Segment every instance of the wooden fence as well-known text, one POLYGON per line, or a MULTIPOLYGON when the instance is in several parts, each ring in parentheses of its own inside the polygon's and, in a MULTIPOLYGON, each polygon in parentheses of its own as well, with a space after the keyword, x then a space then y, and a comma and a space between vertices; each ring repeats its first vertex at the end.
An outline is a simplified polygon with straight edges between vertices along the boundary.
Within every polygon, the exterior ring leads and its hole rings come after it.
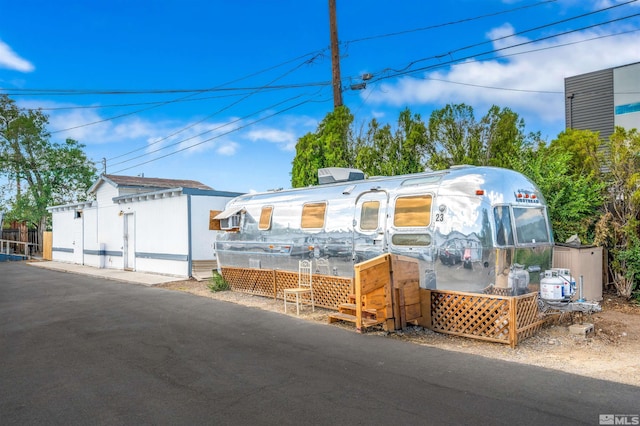
MULTIPOLYGON (((404 329, 408 323, 420 325, 433 331, 511 345, 512 349, 522 340, 533 335, 543 326, 545 321, 539 314, 537 293, 514 296, 502 294, 486 294, 441 290, 428 290, 419 287, 419 268, 415 259, 387 254, 355 265, 355 282, 348 278, 325 275, 313 275, 315 305, 340 312, 333 316, 338 320, 354 321, 358 330, 373 324, 382 324, 385 330, 404 329), (345 319, 348 315, 344 314, 345 306, 350 306, 353 318, 345 319), (363 317, 368 314, 372 314, 374 319, 363 317)), ((248 268, 222 268, 222 275, 234 291, 282 299, 284 289, 298 286, 298 272, 248 268)))
POLYGON ((43 247, 42 251, 43 259, 46 260, 52 260, 52 252, 53 236, 51 231, 47 231, 43 232, 43 247))
POLYGON ((423 301, 428 301, 428 309, 431 317, 422 321, 422 325, 438 332, 461 336, 488 341, 508 344, 513 348, 522 340, 533 335, 543 326, 545 319, 540 317, 538 307, 538 293, 532 293, 516 296, 507 296, 438 290, 421 290, 424 292, 423 301))
MULTIPOLYGON (((279 299, 283 299, 284 288, 294 288, 298 286, 298 272, 268 269, 238 268, 227 267, 222 269, 222 276, 230 285, 232 290, 235 291, 279 299)), ((337 309, 340 304, 347 301, 352 290, 352 280, 348 278, 326 275, 313 274, 313 288, 315 305, 329 309, 337 309)))

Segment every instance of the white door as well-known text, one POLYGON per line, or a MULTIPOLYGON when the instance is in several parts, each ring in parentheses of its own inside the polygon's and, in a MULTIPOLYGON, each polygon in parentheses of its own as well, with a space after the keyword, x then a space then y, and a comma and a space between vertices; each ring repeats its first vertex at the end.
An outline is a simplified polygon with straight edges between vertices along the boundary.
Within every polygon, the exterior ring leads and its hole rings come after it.
POLYGON ((74 263, 82 265, 84 264, 84 257, 83 253, 84 249, 84 219, 82 211, 74 211, 73 234, 73 246, 74 254, 73 259, 74 263))
POLYGON ((131 212, 123 215, 124 220, 123 227, 123 268, 126 270, 135 270, 135 225, 134 216, 131 212))

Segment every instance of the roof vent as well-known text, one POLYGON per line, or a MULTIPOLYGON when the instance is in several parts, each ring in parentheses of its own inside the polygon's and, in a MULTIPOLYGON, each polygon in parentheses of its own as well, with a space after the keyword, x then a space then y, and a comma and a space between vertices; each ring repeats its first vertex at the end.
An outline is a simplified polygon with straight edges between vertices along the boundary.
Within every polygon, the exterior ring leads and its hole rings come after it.
POLYGON ((365 178, 364 172, 358 169, 348 168, 330 167, 328 168, 324 168, 318 169, 318 176, 319 184, 329 184, 333 183, 361 180, 365 178))

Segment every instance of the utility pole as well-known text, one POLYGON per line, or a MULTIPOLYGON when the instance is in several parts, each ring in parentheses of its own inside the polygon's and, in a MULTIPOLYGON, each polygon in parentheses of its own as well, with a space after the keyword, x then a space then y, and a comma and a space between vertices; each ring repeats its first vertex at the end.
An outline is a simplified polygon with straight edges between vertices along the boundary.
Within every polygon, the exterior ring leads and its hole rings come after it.
POLYGON ((333 87, 334 109, 343 105, 342 100, 341 78, 340 73, 340 61, 337 26, 336 9, 336 0, 329 0, 330 35, 332 60, 332 77, 333 87))

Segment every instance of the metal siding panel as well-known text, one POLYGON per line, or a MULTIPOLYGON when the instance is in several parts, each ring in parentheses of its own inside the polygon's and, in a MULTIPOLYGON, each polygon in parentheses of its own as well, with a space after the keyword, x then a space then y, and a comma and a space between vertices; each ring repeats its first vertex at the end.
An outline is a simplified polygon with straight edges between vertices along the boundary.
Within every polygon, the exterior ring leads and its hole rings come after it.
POLYGON ((565 92, 567 96, 565 101, 566 127, 581 130, 590 130, 600 132, 601 139, 607 139, 613 133, 614 125, 613 68, 571 77, 565 78, 565 92))

